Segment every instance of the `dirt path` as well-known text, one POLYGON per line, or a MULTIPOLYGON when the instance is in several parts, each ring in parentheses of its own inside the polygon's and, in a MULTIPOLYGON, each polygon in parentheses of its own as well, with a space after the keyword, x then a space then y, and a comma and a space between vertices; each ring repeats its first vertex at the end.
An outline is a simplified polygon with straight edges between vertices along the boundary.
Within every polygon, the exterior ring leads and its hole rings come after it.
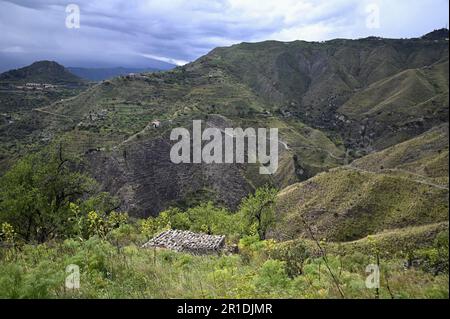
MULTIPOLYGON (((441 185, 429 182, 423 180, 419 180, 405 177, 401 177, 408 180, 418 183, 436 188, 443 190, 449 190, 449 188, 441 185)), ((347 168, 357 171, 372 174, 378 174, 383 172, 379 172, 379 173, 363 169, 351 165, 347 165, 342 167, 347 168)), ((417 174, 402 170, 396 169, 388 169, 391 171, 401 171, 425 178, 427 178, 427 177, 417 174)))
MULTIPOLYGON (((234 135, 229 134, 220 128, 212 126, 209 124, 207 124, 209 128, 215 128, 219 129, 219 131, 226 135, 227 135, 234 138, 234 135)), ((277 142, 282 145, 285 149, 286 150, 291 150, 291 149, 288 145, 288 144, 284 142, 279 139, 278 140, 277 142)), ((270 139, 270 138, 268 139, 272 141, 274 139, 270 139)))
POLYGON ((67 119, 68 119, 73 122, 76 122, 70 117, 65 115, 54 113, 47 111, 44 110, 39 108, 35 108, 37 109, 33 109, 33 111, 40 112, 42 113, 51 115, 64 118, 67 119))
POLYGON ((345 157, 339 157, 335 155, 329 151, 328 150, 317 147, 311 146, 297 146, 297 148, 307 149, 321 151, 326 153, 331 157, 338 160, 345 160, 345 157))

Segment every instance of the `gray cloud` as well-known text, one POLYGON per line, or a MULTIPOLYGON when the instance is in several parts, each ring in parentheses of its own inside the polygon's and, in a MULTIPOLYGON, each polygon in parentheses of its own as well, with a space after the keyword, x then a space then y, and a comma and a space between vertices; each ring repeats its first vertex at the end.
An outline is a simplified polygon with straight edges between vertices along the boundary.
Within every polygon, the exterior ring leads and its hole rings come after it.
POLYGON ((313 0, 180 0, 165 1, 135 0, 116 0, 104 1, 82 0, 65 1, 51 0, 0 0, 0 70, 41 59, 53 59, 70 66, 148 66, 152 58, 180 63, 193 60, 218 46, 225 46, 244 41, 251 42, 271 39, 283 41, 302 40, 325 40, 333 38, 354 38, 376 35, 390 37, 414 37, 444 26, 448 21, 448 0, 430 0, 426 2, 419 0, 329 0, 325 1, 313 0), (81 12, 81 29, 69 29, 65 28, 66 6, 71 3, 79 5, 81 12), (378 4, 380 9, 380 29, 367 29, 365 7, 372 2, 378 4))

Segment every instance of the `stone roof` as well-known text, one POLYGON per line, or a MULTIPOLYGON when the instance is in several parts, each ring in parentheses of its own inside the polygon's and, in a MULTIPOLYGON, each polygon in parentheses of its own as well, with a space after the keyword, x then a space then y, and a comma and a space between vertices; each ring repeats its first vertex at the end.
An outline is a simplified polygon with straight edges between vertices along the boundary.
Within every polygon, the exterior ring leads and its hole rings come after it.
POLYGON ((167 230, 156 236, 141 247, 146 248, 164 248, 182 252, 187 252, 195 254, 206 254, 218 252, 224 248, 225 244, 225 236, 211 235, 178 230, 167 230))

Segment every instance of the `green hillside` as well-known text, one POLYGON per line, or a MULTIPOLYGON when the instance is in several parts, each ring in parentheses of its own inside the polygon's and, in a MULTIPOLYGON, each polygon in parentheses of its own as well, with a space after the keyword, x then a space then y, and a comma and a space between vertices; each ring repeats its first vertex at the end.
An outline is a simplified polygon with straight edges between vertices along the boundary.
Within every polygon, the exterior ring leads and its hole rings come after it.
POLYGON ((102 182, 114 194, 127 193, 125 209, 133 208, 133 214, 153 214, 173 203, 188 201, 206 192, 219 203, 233 208, 245 194, 268 180, 261 178, 251 166, 231 169, 232 178, 237 193, 229 198, 224 198, 225 184, 210 178, 222 171, 218 166, 205 176, 205 167, 194 173, 196 184, 187 185, 178 178, 187 173, 164 160, 153 159, 167 170, 173 179, 161 178, 143 173, 140 159, 156 152, 168 155, 168 148, 163 145, 172 127, 189 126, 193 119, 211 119, 207 125, 223 127, 279 127, 283 147, 280 143, 280 169, 268 182, 280 188, 305 180, 321 172, 347 163, 376 149, 382 149, 415 137, 448 120, 448 44, 446 40, 394 40, 369 38, 357 40, 334 40, 321 43, 296 41, 288 43, 270 41, 258 43, 244 43, 226 48, 218 48, 194 62, 167 72, 123 76, 97 84, 76 97, 56 102, 46 107, 34 110, 34 115, 38 118, 39 136, 59 136, 66 150, 78 155, 89 153, 88 162, 94 161, 93 174, 101 179, 105 175, 97 173, 118 162, 111 174, 123 177, 117 184, 102 182), (180 196, 165 198, 165 189, 175 186, 180 196), (155 119, 162 121, 163 127, 157 130, 150 129, 148 124, 155 119), (150 200, 146 194, 150 189, 139 185, 156 185, 150 200), (98 154, 91 154, 91 150, 99 150, 98 154), (134 189, 130 198, 130 192, 123 189, 134 189))
POLYGON ((366 143, 373 147, 380 149, 393 145, 404 140, 408 135, 412 137, 414 133, 446 121, 448 117, 448 89, 449 85, 448 60, 431 66, 419 69, 409 69, 372 84, 365 89, 357 92, 343 105, 337 110, 347 118, 364 124, 363 135, 369 132, 366 143))
POLYGON ((42 141, 48 141, 48 136, 42 135, 42 130, 45 126, 36 115, 33 110, 77 95, 87 88, 87 83, 69 72, 62 66, 55 62, 41 61, 20 69, 7 72, 0 74, 0 173, 5 172, 15 160, 27 153, 38 150, 42 147, 42 141))
POLYGON ((17 84, 36 83, 44 83, 58 85, 80 85, 86 81, 71 73, 61 65, 53 61, 39 61, 25 67, 0 74, 0 84, 9 84, 13 83, 17 84))
POLYGON ((289 239, 308 234, 303 221, 309 223, 314 227, 321 238, 326 238, 333 241, 347 241, 354 240, 389 229, 447 221, 448 217, 448 189, 432 186, 409 178, 366 172, 351 168, 340 168, 329 172, 320 174, 304 183, 292 185, 280 192, 278 202, 278 219, 282 220, 274 231, 274 237, 282 239, 289 239))
POLYGON ((436 127, 425 133, 415 138, 399 144, 379 152, 373 153, 352 163, 352 166, 366 170, 388 174, 399 175, 420 180, 426 181, 448 187, 449 139, 448 123, 436 127))
POLYGON ((305 222, 311 224, 320 236, 333 241, 351 241, 384 231, 406 227, 431 224, 448 221, 448 124, 443 124, 415 138, 356 160, 350 164, 318 175, 308 181, 290 186, 279 193, 278 208, 278 217, 281 221, 274 230, 273 237, 281 239, 286 239, 309 235, 305 222))
POLYGON ((131 74, 87 85, 54 62, 38 62, 29 67, 0 75, 0 298, 303 298, 448 298, 449 129, 448 124, 449 94, 448 41, 440 31, 414 39, 371 38, 348 40, 244 43, 214 50, 195 61, 166 72, 131 74), (201 120, 204 128, 279 128, 279 167, 275 175, 259 175, 259 164, 174 164, 170 159, 170 132, 177 127, 192 129, 193 120, 201 120), (218 255, 198 256, 166 250, 142 248, 149 239, 169 229, 225 236, 226 248, 218 255), (78 264, 82 270, 82 288, 72 292, 62 287, 67 264, 78 264), (367 265, 378 264, 382 277, 379 290, 366 289, 367 265), (57 84, 37 89, 22 86, 29 82, 57 84))

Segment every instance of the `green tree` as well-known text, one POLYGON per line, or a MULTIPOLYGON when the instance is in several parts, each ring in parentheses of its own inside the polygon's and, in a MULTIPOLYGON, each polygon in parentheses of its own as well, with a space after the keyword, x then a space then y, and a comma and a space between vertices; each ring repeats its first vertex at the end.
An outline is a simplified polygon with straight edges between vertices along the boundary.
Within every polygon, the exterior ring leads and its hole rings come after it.
POLYGON ((214 234, 218 231, 220 232, 224 229, 218 229, 218 224, 222 216, 226 214, 225 210, 221 208, 215 207, 213 203, 209 202, 207 203, 203 203, 195 207, 191 208, 187 210, 187 214, 191 222, 190 230, 198 232, 203 232, 207 234, 214 234))
POLYGON ((70 203, 87 192, 92 191, 95 184, 93 180, 74 169, 76 162, 63 157, 61 147, 58 151, 47 149, 41 152, 24 157, 3 176, 0 181, 0 220, 11 224, 22 239, 26 241, 32 241, 43 242, 47 240, 65 234, 70 215, 70 203))
POLYGON ((266 186, 256 190, 255 193, 250 195, 242 201, 240 208, 240 212, 248 224, 250 229, 254 224, 260 240, 265 240, 267 231, 274 222, 274 209, 277 192, 276 189, 266 186))

